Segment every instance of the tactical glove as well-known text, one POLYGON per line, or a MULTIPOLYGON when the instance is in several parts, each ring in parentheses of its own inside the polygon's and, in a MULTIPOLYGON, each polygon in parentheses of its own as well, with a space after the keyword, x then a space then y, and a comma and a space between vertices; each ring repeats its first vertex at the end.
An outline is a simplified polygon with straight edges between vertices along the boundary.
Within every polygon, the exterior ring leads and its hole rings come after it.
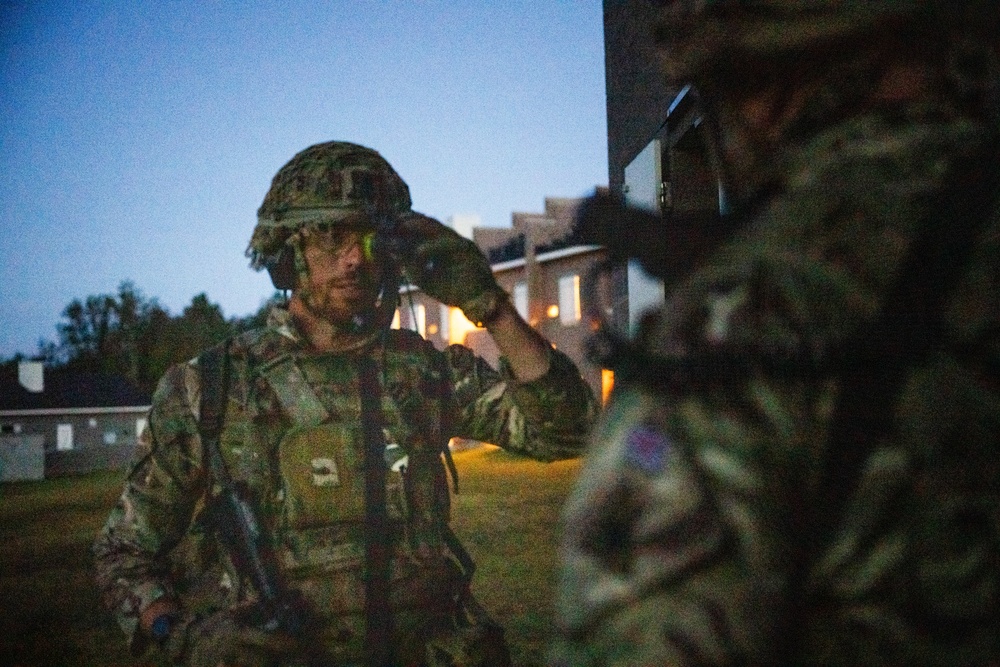
POLYGON ((469 320, 480 326, 488 322, 507 298, 506 292, 496 283, 488 261, 473 241, 465 238, 433 218, 415 212, 402 217, 397 224, 396 234, 399 241, 399 253, 406 278, 418 286, 428 295, 447 305, 459 307, 469 320))
POLYGON ((174 659, 183 658, 184 664, 194 667, 217 667, 221 665, 238 665, 242 667, 270 667, 297 654, 300 648, 299 643, 294 637, 279 631, 270 632, 244 624, 234 611, 222 610, 188 624, 180 646, 175 645, 172 652, 174 659))

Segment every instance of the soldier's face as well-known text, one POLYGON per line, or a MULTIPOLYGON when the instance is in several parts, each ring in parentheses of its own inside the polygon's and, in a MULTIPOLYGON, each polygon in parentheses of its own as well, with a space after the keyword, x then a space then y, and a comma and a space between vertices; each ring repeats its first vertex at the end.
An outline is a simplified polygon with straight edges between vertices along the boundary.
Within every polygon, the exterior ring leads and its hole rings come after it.
POLYGON ((372 251, 373 232, 337 229, 319 232, 312 232, 304 235, 302 248, 308 271, 305 281, 297 291, 297 295, 314 314, 335 324, 346 323, 356 316, 373 311, 378 298, 380 267, 374 259, 372 251))

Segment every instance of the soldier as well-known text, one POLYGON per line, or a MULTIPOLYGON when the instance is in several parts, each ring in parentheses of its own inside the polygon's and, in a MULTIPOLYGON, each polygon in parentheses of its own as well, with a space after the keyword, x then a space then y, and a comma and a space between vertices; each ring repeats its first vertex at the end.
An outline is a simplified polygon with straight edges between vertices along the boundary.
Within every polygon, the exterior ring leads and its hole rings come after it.
POLYGON ((247 253, 254 268, 267 268, 276 287, 292 291, 286 308, 275 308, 266 327, 240 335, 168 371, 160 383, 123 492, 94 545, 99 588, 138 652, 154 641, 177 663, 207 667, 219 665, 503 665, 508 660, 502 634, 468 592, 472 561, 449 529, 448 442, 454 436, 486 441, 544 461, 577 455, 596 411, 594 398, 574 365, 519 317, 475 244, 433 220, 412 211, 408 187, 378 152, 351 143, 329 142, 304 149, 278 172, 260 210, 247 253), (456 307, 490 332, 503 356, 499 373, 460 345, 441 351, 412 331, 389 328, 398 300, 401 270, 429 295, 456 307))
POLYGON ((611 356, 619 361, 615 392, 591 440, 584 469, 565 509, 555 665, 910 664, 984 665, 1000 663, 1000 339, 1000 177, 1000 88, 998 84, 998 15, 995 2, 708 1, 663 3, 661 64, 672 84, 692 83, 701 94, 707 123, 713 124, 723 187, 734 208, 730 233, 685 276, 673 276, 674 266, 648 267, 671 280, 664 306, 648 314, 633 342, 618 343, 611 356))

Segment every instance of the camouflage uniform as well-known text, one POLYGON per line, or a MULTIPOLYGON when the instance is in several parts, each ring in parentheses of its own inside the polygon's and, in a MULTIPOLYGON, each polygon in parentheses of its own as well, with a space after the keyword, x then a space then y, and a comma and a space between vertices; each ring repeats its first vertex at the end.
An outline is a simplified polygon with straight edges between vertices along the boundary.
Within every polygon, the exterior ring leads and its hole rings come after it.
MULTIPOLYGON (((247 482, 292 586, 303 592, 311 612, 321 620, 318 635, 329 655, 346 663, 359 661, 363 631, 363 484, 358 383, 349 355, 317 355, 306 352, 285 311, 276 309, 267 328, 241 335, 232 342, 227 414, 220 441, 223 456, 234 479, 247 482)), ((375 360, 382 386, 389 473, 387 507, 393 527, 392 600, 399 640, 412 644, 405 649, 422 659, 423 641, 455 614, 461 583, 445 540, 449 512, 447 480, 442 455, 451 436, 487 441, 543 461, 577 455, 593 410, 593 398, 570 360, 553 349, 549 374, 531 383, 517 384, 502 370, 498 373, 458 344, 441 352, 410 330, 388 330, 366 351, 375 360)), ((205 509, 212 494, 197 426, 200 384, 196 360, 170 369, 161 382, 124 492, 95 544, 99 581, 104 598, 129 636, 136 634, 139 611, 161 596, 179 597, 190 614, 201 615, 251 599, 254 594, 212 536, 205 509)))
MULTIPOLYGON (((947 86, 967 74, 927 64, 939 94, 842 113, 865 79, 827 77, 805 104, 811 107, 764 158, 769 161, 744 226, 706 262, 670 290, 665 305, 648 317, 636 337, 632 368, 620 367, 613 398, 592 439, 584 471, 565 510, 562 581, 558 606, 560 639, 553 652, 553 665, 820 664, 997 664, 1000 659, 1000 384, 1000 263, 1000 213, 997 180, 998 116, 977 98, 947 86), (896 349, 903 363, 882 356, 877 325, 906 287, 898 284, 922 235, 932 229, 950 237, 975 217, 982 226, 941 311, 941 338, 918 356, 896 349), (903 369, 890 405, 865 405, 861 379, 896 365, 903 369), (853 444, 831 435, 839 419, 865 423, 886 421, 885 432, 861 433, 853 444), (968 210, 954 200, 967 187, 982 186, 983 196, 968 210), (843 447, 860 449, 856 466, 845 465, 843 447), (846 490, 841 503, 829 495, 846 490)), ((752 39, 793 40, 809 24, 846 32, 852 23, 819 20, 835 3, 763 2, 721 12, 712 27, 716 36, 745 9, 752 39), (756 4, 776 6, 754 14, 756 4)), ((703 53, 709 64, 683 72, 724 105, 728 71, 703 53)), ((996 92, 996 51, 978 50, 982 88, 996 92)), ((875 14, 882 3, 845 3, 875 14)), ((857 73, 874 63, 844 60, 857 73)), ((900 329, 921 314, 904 310, 900 329)))
POLYGON ((353 313, 350 323, 336 323, 337 345, 318 351, 296 326, 287 310, 275 308, 266 327, 237 336, 225 346, 228 372, 216 373, 218 347, 169 370, 160 383, 124 491, 94 545, 100 591, 138 651, 147 640, 139 621, 149 625, 173 659, 214 667, 219 661, 271 665, 277 656, 286 664, 356 665, 366 662, 455 667, 498 665, 506 660, 502 637, 469 593, 470 561, 448 526, 450 498, 445 464, 455 473, 448 448, 451 437, 485 441, 543 461, 578 455, 596 412, 594 396, 568 357, 535 339, 548 371, 530 382, 518 382, 505 358, 498 372, 461 345, 441 351, 412 331, 389 329, 401 268, 430 296, 461 309, 476 322, 488 322, 507 299, 476 245, 433 220, 412 212, 407 185, 375 150, 345 142, 326 142, 300 152, 278 172, 260 210, 248 253, 254 268, 268 268, 276 288, 295 290, 291 306, 309 286, 302 235, 346 228, 364 231, 364 251, 381 271, 379 299, 370 312, 353 313), (227 496, 223 484, 247 495, 263 528, 266 552, 280 575, 256 579, 225 544, 229 527, 217 518, 227 496), (285 632, 247 616, 261 598, 269 599, 270 578, 283 580, 305 608, 305 633, 285 632), (216 414, 225 414, 217 441, 222 464, 199 427, 214 423, 216 414), (225 410, 202 397, 225 396, 225 410))

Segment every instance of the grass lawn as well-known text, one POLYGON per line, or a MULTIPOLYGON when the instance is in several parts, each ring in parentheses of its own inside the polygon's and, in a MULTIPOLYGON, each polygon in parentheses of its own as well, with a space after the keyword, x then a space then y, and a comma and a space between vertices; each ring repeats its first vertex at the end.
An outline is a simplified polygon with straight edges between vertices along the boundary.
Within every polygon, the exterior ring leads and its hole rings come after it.
MULTIPOLYGON (((100 605, 92 580, 90 545, 121 489, 121 472, 105 472, 38 482, 8 483, 0 486, 0 664, 7 666, 120 666, 141 664, 127 654, 124 635, 100 605)), ((555 578, 555 548, 557 525, 562 504, 580 468, 579 460, 543 464, 513 456, 489 446, 455 453, 460 479, 460 491, 453 503, 453 526, 479 565, 474 589, 479 599, 505 628, 516 666, 541 665, 546 641, 550 631, 552 595, 555 578)))

